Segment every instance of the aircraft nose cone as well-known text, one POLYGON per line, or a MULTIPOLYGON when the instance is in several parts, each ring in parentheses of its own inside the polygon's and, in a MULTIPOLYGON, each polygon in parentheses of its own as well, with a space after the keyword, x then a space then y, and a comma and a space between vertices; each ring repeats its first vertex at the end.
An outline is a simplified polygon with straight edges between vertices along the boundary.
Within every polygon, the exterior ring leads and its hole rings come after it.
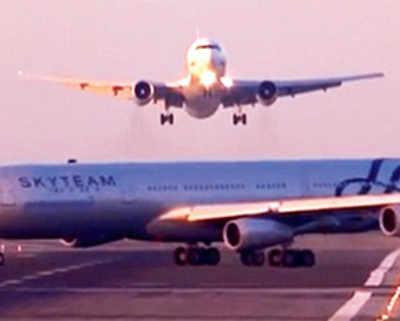
POLYGON ((213 52, 211 55, 210 60, 210 66, 218 75, 222 75, 224 74, 225 66, 225 62, 223 58, 217 52, 213 52))

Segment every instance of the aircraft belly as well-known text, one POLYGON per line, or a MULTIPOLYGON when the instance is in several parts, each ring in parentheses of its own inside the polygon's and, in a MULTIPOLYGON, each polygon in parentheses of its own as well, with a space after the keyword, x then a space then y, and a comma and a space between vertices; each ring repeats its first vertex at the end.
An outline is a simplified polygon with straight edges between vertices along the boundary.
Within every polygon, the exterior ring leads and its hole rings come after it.
POLYGON ((154 205, 150 202, 142 202, 138 201, 126 203, 122 198, 121 200, 105 201, 100 201, 96 202, 87 200, 70 201, 60 200, 51 202, 35 201, 28 201, 17 207, 8 209, 0 208, 0 238, 59 238, 65 235, 70 235, 101 232, 114 233, 120 233, 141 238, 147 238, 146 224, 159 214, 161 210, 158 205, 154 205))
POLYGON ((186 96, 186 102, 185 109, 189 115, 195 118, 199 118, 200 119, 209 117, 213 115, 217 110, 220 103, 220 98, 218 95, 210 96, 204 93, 204 89, 200 91, 202 92, 190 93, 186 96))

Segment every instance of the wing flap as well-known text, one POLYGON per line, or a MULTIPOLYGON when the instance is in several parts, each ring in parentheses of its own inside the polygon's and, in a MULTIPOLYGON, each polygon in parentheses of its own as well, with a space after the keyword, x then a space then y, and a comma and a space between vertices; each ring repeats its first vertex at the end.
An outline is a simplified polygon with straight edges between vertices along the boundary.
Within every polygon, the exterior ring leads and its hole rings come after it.
POLYGON ((229 219, 247 216, 256 216, 272 214, 279 214, 284 215, 304 213, 318 213, 331 210, 341 210, 363 208, 372 208, 395 204, 400 204, 400 193, 393 194, 373 195, 362 195, 335 197, 312 198, 258 202, 235 203, 225 204, 199 205, 191 207, 181 208, 175 209, 163 215, 160 219, 174 219, 192 221, 200 221, 229 219))
MULTIPOLYGON (((330 88, 339 87, 345 82, 377 78, 383 77, 384 73, 371 73, 367 74, 364 74, 340 77, 315 79, 289 80, 274 80, 270 82, 275 84, 277 91, 277 97, 294 96, 300 94, 321 90, 327 91, 330 88)), ((254 104, 258 101, 257 96, 259 87, 262 81, 256 80, 234 80, 233 85, 229 90, 227 95, 222 100, 223 107, 233 107, 237 105, 254 104)))
POLYGON ((20 72, 18 74, 26 79, 39 80, 62 84, 71 88, 76 89, 83 91, 92 93, 105 95, 123 99, 132 99, 132 87, 131 83, 127 82, 115 81, 88 80, 75 78, 71 77, 53 76, 31 75, 20 72))
POLYGON ((278 96, 296 95, 297 94, 320 90, 326 90, 330 88, 341 86, 343 82, 362 80, 382 77, 385 75, 382 73, 369 73, 371 74, 366 74, 350 76, 332 78, 320 79, 302 80, 284 81, 275 81, 278 91, 278 96))

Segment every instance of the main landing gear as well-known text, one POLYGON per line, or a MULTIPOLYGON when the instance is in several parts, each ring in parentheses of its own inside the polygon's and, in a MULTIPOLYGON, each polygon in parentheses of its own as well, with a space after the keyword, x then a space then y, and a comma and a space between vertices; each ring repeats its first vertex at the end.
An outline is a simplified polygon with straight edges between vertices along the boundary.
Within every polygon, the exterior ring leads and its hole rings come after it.
POLYGON ((163 124, 168 123, 171 125, 173 125, 174 121, 174 115, 171 113, 162 113, 160 116, 160 121, 161 125, 165 125, 163 124))
POLYGON ((283 250, 276 249, 269 251, 268 260, 270 265, 277 267, 281 266, 286 267, 311 267, 315 265, 315 257, 314 253, 310 250, 306 249, 302 250, 296 249, 287 249, 283 250))
MULTIPOLYGON (((270 266, 275 267, 311 267, 315 265, 315 256, 312 251, 307 249, 303 250, 286 249, 284 250, 274 249, 269 252, 268 257, 268 261, 270 266)), ((248 266, 263 266, 265 261, 265 256, 264 252, 260 251, 241 251, 240 257, 242 264, 248 266)))
POLYGON ((0 251, 0 266, 6 265, 5 264, 5 257, 4 253, 1 253, 0 251))
POLYGON ((192 247, 186 248, 182 247, 178 247, 174 253, 174 259, 176 264, 181 266, 187 264, 196 266, 201 265, 209 265, 214 266, 219 264, 221 258, 220 253, 218 249, 213 247, 208 248, 196 247, 192 247))
POLYGON ((242 123, 244 125, 248 124, 247 123, 247 115, 243 113, 237 114, 235 113, 233 116, 233 125, 235 125, 235 126, 240 123, 242 123))

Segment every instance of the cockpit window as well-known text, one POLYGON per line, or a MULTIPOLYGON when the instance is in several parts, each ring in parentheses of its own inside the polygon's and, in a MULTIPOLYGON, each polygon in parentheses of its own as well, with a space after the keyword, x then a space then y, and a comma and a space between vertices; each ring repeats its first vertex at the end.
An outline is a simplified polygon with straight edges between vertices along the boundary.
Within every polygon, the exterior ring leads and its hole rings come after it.
POLYGON ((211 45, 200 45, 196 47, 196 50, 201 49, 216 49, 217 51, 221 51, 221 49, 218 45, 214 45, 210 44, 211 45))

